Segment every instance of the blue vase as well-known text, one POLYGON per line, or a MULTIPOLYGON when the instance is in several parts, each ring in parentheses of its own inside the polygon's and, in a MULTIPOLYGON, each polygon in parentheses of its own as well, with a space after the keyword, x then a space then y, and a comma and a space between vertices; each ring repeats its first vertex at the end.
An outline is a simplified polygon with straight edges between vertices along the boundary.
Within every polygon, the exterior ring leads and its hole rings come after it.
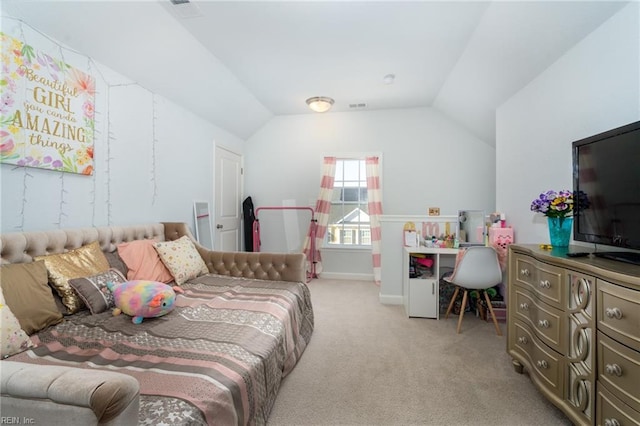
POLYGON ((556 217, 548 217, 548 223, 550 239, 550 243, 552 247, 568 247, 571 236, 573 217, 566 217, 562 218, 556 217))

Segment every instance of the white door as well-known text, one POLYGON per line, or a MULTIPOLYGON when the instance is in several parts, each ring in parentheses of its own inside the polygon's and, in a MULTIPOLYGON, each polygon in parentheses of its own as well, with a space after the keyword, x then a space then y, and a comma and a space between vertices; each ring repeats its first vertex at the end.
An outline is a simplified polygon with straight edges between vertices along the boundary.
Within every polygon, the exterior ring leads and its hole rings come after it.
POLYGON ((223 148, 216 147, 215 170, 215 249, 219 251, 239 251, 240 249, 242 207, 241 202, 241 183, 242 175, 241 156, 223 148))

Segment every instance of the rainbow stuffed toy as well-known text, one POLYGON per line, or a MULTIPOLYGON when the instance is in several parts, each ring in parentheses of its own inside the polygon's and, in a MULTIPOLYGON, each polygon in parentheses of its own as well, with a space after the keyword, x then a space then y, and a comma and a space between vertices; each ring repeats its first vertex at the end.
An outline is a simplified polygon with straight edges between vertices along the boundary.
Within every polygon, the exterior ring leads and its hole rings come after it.
POLYGON ((168 313, 173 309, 176 296, 176 292, 183 293, 184 291, 179 287, 172 287, 166 284, 154 281, 142 280, 134 280, 116 284, 112 282, 107 282, 107 287, 113 294, 116 307, 113 311, 113 315, 118 315, 122 312, 132 317, 133 324, 141 324, 144 318, 148 318, 159 317, 168 313))

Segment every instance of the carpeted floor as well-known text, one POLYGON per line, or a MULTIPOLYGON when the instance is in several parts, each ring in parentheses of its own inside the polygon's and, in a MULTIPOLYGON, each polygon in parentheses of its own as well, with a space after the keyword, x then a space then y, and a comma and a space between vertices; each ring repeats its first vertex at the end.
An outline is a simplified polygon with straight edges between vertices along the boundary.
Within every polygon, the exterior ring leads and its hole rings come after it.
MULTIPOLYGON (((317 279, 309 282, 315 314, 315 330, 311 341, 297 366, 284 380, 269 420, 269 426, 291 425, 571 425, 570 421, 538 392, 526 374, 516 374, 506 351, 506 338, 497 336, 493 325, 468 314, 464 317, 461 334, 455 333, 457 316, 439 320, 407 318, 402 306, 379 304, 378 289, 372 282, 317 279)), ((505 323, 501 323, 502 331, 506 335, 505 323)))

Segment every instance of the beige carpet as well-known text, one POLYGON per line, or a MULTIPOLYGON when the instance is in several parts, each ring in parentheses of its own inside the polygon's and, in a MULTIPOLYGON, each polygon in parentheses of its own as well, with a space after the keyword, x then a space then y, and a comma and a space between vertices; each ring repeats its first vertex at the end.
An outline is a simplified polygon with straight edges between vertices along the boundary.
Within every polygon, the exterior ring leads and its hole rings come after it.
MULTIPOLYGON (((297 366, 284 380, 269 420, 269 426, 288 425, 571 425, 568 419, 538 392, 526 374, 516 374, 506 351, 505 337, 498 337, 492 324, 467 313, 464 319, 460 335, 455 332, 457 316, 451 316, 449 320, 411 319, 406 317, 402 306, 381 305, 378 300, 379 288, 370 282, 317 279, 309 282, 315 314, 315 330, 311 341, 297 366)), ((505 323, 501 323, 502 331, 506 335, 505 323)))

